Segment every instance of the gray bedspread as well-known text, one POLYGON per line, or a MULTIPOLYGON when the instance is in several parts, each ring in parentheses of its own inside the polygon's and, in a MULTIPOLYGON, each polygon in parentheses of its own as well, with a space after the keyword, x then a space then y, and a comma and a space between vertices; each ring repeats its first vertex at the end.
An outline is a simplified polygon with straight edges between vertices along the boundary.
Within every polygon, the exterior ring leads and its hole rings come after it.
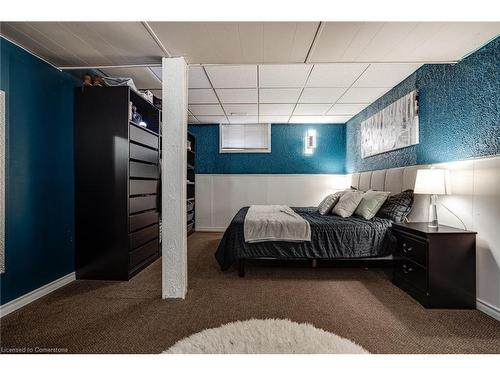
POLYGON ((292 209, 310 223, 311 231, 311 241, 299 242, 271 242, 245 243, 244 236, 244 220, 249 207, 243 207, 235 216, 225 232, 217 250, 215 256, 222 270, 227 270, 237 259, 256 258, 300 259, 306 258, 329 259, 375 257, 388 255, 390 251, 387 241, 387 233, 392 224, 390 220, 376 217, 371 220, 366 220, 356 216, 345 218, 333 215, 319 215, 316 207, 298 208, 292 209))

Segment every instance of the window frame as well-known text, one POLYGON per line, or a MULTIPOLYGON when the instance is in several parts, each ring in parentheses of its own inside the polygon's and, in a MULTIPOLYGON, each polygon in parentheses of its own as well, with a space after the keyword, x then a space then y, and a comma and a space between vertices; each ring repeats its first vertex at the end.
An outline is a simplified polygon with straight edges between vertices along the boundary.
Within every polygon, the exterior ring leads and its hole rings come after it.
POLYGON ((230 153, 271 153, 271 143, 272 145, 271 136, 271 123, 257 123, 239 124, 219 123, 219 154, 230 153), (222 128, 227 125, 231 126, 232 125, 238 125, 242 126, 249 125, 258 125, 267 126, 268 138, 268 146, 265 148, 254 148, 232 149, 225 149, 222 147, 223 139, 223 133, 222 128))

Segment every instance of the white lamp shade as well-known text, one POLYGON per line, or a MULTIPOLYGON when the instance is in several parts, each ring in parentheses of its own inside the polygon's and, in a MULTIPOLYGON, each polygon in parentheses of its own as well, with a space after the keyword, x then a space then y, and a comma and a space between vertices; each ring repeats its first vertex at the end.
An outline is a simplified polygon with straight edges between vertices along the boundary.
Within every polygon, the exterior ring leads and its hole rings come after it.
POLYGON ((417 172, 414 191, 415 194, 436 194, 441 195, 449 193, 447 189, 447 170, 443 169, 418 169, 417 172))

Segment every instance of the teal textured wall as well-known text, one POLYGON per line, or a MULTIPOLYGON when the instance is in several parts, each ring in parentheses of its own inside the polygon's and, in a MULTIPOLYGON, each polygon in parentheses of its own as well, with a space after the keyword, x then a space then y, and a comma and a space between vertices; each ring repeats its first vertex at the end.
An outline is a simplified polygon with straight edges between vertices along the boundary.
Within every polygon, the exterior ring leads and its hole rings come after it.
POLYGON ((347 151, 346 158, 346 172, 355 172, 412 165, 443 162, 499 154, 500 150, 500 36, 459 63, 452 65, 425 65, 401 83, 348 122, 346 132, 347 151), (420 144, 366 158, 361 158, 360 139, 360 124, 364 120, 414 89, 419 91, 420 144))
POLYGON ((196 173, 205 174, 329 174, 344 173, 346 140, 345 135, 345 125, 341 124, 273 124, 271 128, 271 153, 219 153, 219 125, 189 125, 189 131, 195 135, 197 141, 196 158, 196 173), (317 137, 317 147, 313 155, 304 155, 304 137, 308 129, 316 129, 317 137))
POLYGON ((73 162, 73 93, 74 81, 69 75, 61 72, 0 37, 0 89, 6 92, 7 127, 6 174, 6 242, 5 273, 0 276, 1 305, 74 271, 74 185, 73 162))

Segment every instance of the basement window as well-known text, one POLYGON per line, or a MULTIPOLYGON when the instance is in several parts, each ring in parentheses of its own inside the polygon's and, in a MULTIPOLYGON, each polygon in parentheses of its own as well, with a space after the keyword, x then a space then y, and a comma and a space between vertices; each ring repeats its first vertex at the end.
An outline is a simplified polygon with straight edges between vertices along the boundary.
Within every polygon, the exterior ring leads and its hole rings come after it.
POLYGON ((219 124, 219 153, 271 153, 271 124, 267 123, 268 124, 219 124))

